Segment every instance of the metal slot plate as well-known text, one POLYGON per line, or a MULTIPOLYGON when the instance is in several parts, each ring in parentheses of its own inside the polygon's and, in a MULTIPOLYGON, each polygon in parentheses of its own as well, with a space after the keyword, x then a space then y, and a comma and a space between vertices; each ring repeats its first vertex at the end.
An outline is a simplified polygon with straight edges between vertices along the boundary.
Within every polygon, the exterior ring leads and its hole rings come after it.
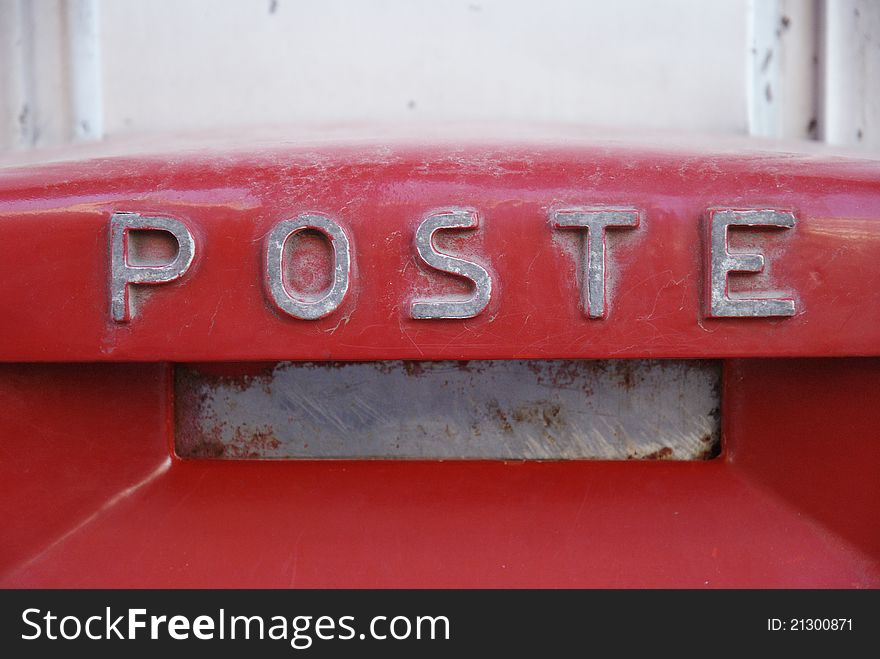
POLYGON ((640 459, 701 460, 716 456, 720 449, 720 362, 703 360, 498 360, 480 361, 281 362, 266 366, 242 365, 178 366, 175 371, 175 443, 177 455, 184 458, 279 459, 497 459, 501 460, 640 459))

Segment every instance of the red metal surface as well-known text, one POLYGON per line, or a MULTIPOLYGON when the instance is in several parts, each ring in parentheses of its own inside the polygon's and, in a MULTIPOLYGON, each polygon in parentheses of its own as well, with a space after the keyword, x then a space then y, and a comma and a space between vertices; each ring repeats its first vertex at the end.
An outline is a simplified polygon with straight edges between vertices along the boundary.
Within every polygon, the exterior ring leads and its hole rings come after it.
POLYGON ((0 586, 455 586, 880 587, 880 487, 880 446, 875 429, 880 423, 880 386, 880 360, 734 360, 727 392, 725 457, 707 462, 432 463, 428 462, 221 462, 169 460, 162 378, 154 366, 9 365, 2 368, 3 396, 29 402, 0 409, 5 435, 2 468, 0 586))
POLYGON ((555 143, 549 146, 365 146, 118 158, 4 170, 0 179, 0 361, 15 362, 0 366, 0 520, 0 586, 813 586, 880 587, 880 359, 873 357, 880 353, 880 166, 870 160, 646 150, 555 143), (180 461, 172 456, 171 362, 282 359, 800 356, 796 359, 735 359, 725 362, 722 457, 703 463, 572 462, 526 463, 180 461), (703 211, 718 206, 792 209, 799 220, 795 230, 759 235, 759 244, 773 261, 773 282, 797 294, 798 315, 785 319, 705 319, 703 211), (276 222, 306 210, 329 212, 350 231, 355 252, 353 289, 339 311, 320 321, 297 321, 277 314, 266 299, 261 274, 265 235, 276 222), (111 212, 120 210, 169 214, 188 223, 197 240, 196 262, 180 282, 154 287, 130 324, 114 324, 109 316, 107 223, 111 212), (412 295, 445 290, 443 277, 423 271, 413 258, 412 233, 425 212, 452 205, 477 208, 483 227, 457 243, 490 265, 501 292, 482 316, 466 321, 411 321, 406 314, 412 295), (580 312, 572 256, 549 227, 548 212, 561 204, 634 206, 645 212, 639 233, 608 237, 615 269, 609 317, 591 322, 580 312), (81 364, 96 361, 164 362, 135 364, 81 364))
POLYGON ((872 355, 880 348, 880 161, 787 156, 708 154, 586 146, 416 146, 327 147, 113 159, 5 170, 0 182, 0 361, 347 359, 653 357, 872 355), (798 300, 797 316, 783 319, 709 319, 704 317, 705 246, 700 224, 707 208, 791 208, 799 219, 796 229, 760 234, 759 244, 771 260, 774 280, 763 286, 793 291, 798 300), (328 213, 349 231, 354 253, 352 288, 338 311, 319 321, 298 321, 273 310, 263 286, 265 239, 274 224, 306 210, 328 213), (165 214, 186 222, 195 236, 197 253, 191 270, 177 282, 148 288, 148 298, 133 323, 117 324, 109 318, 109 217, 114 210, 165 214), (459 239, 459 247, 475 254, 495 272, 496 292, 484 314, 465 322, 416 321, 408 317, 412 297, 435 294, 458 284, 419 265, 413 245, 414 229, 427 212, 452 206, 475 207, 482 215, 482 226, 459 239), (601 205, 639 207, 645 219, 639 229, 608 233, 613 262, 609 318, 598 322, 585 318, 580 308, 573 253, 579 248, 576 232, 551 230, 548 212, 561 205, 601 205))

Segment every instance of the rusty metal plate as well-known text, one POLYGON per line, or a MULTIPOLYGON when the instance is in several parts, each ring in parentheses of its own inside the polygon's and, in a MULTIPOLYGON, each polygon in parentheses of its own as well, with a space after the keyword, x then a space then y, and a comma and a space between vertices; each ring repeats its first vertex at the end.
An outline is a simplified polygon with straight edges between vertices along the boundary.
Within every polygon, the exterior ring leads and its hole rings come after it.
POLYGON ((708 459, 718 454, 720 445, 720 362, 698 360, 501 360, 483 361, 284 362, 268 366, 177 367, 175 378, 176 452, 184 458, 377 458, 544 460, 575 459, 708 459))

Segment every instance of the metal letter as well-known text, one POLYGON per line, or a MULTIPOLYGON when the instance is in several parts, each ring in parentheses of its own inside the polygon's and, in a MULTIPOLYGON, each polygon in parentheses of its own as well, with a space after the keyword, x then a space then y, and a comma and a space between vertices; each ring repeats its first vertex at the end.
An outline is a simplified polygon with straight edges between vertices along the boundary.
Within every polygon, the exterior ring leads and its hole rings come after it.
POLYGON ((194 258, 195 246, 193 236, 183 223, 177 220, 165 217, 143 216, 136 213, 114 213, 110 219, 111 235, 111 315, 115 322, 128 322, 132 315, 129 299, 129 284, 157 284, 169 282, 179 278, 187 272, 194 258), (178 244, 178 252, 174 260, 164 265, 137 266, 129 264, 129 247, 128 234, 129 230, 163 230, 173 235, 178 244))
POLYGON ((730 297, 728 289, 728 272, 760 273, 764 268, 764 257, 760 253, 729 253, 728 226, 746 226, 792 228, 796 225, 793 213, 773 210, 731 210, 723 209, 709 211, 710 222, 709 317, 753 317, 792 316, 795 312, 795 301, 790 298, 762 298, 730 297))
POLYGON ((473 229, 479 227, 479 218, 477 212, 464 210, 443 212, 431 215, 421 222, 416 232, 415 243, 419 255, 429 266, 442 272, 451 273, 472 281, 475 287, 475 292, 469 299, 458 301, 419 300, 412 302, 411 314, 414 319, 461 319, 474 317, 483 311, 490 301, 492 289, 492 279, 487 270, 473 262, 443 254, 437 251, 433 244, 433 236, 436 231, 447 229, 473 229))
POLYGON ((590 318, 597 319, 605 318, 607 314, 605 277, 606 263, 605 233, 607 228, 634 228, 639 226, 640 215, 638 210, 626 209, 590 208, 586 209, 565 209, 556 211, 553 215, 556 228, 584 228, 581 294, 584 311, 590 318))
POLYGON ((349 288, 351 266, 350 243, 344 231, 336 222, 325 216, 316 214, 303 214, 294 219, 284 220, 275 226, 269 236, 267 255, 267 279, 270 296, 279 309, 296 318, 308 320, 314 320, 327 316, 337 309, 343 300, 349 288), (284 285, 282 275, 282 260, 284 247, 287 241, 294 233, 312 228, 321 233, 330 241, 334 254, 333 282, 329 290, 321 297, 315 300, 304 300, 293 297, 284 285))

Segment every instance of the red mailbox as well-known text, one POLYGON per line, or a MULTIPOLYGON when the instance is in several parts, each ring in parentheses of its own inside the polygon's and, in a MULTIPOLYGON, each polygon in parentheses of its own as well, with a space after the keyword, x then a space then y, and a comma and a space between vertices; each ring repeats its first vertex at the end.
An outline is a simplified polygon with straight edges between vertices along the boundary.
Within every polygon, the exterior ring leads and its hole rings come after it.
POLYGON ((3 586, 252 587, 877 587, 880 575, 880 162, 856 157, 597 142, 572 134, 553 134, 514 142, 484 137, 422 143, 402 138, 199 145, 133 156, 78 155, 75 159, 0 169, 0 476, 3 483, 0 582, 3 586))

